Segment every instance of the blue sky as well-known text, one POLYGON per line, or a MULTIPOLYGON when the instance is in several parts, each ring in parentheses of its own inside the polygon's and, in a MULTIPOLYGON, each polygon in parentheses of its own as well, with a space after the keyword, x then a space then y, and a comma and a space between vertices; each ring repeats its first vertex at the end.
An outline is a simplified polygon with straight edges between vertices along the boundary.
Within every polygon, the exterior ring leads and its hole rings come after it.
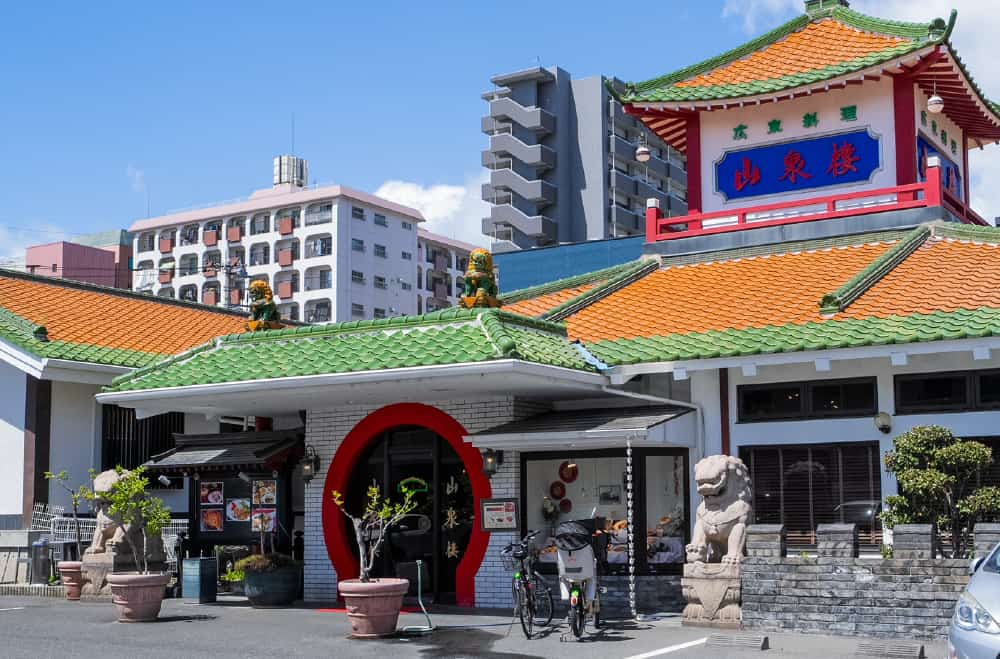
MULTIPOLYGON (((490 75, 533 65, 560 65, 577 77, 604 73, 630 80, 644 80, 723 51, 801 10, 801 0, 723 0, 649 3, 535 2, 300 2, 294 11, 288 3, 233 2, 103 3, 20 3, 5 7, 0 43, 3 66, 0 107, 4 130, 0 155, 0 181, 6 211, 0 223, 0 256, 9 256, 24 244, 60 239, 59 232, 78 233, 126 226, 146 213, 147 193, 153 214, 243 196, 270 183, 271 156, 291 149, 291 117, 295 116, 295 151, 310 160, 310 178, 375 191, 381 189, 424 206, 440 230, 468 237, 477 233, 479 154, 486 142, 478 127, 490 75)), ((944 13, 933 0, 914 10, 901 0, 878 3, 880 16, 915 11, 924 19, 944 13)), ((958 46, 988 90, 991 74, 976 68, 976 49, 962 49, 975 23, 965 22, 958 46)), ((988 3, 953 1, 976 12, 988 3)))

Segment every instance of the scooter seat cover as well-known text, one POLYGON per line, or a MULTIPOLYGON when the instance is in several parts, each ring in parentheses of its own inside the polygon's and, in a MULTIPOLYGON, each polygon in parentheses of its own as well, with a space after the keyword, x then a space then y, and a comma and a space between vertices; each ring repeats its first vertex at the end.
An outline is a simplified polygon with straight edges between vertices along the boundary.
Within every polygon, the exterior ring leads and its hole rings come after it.
POLYGON ((556 530, 555 539, 555 543, 557 548, 564 551, 578 551, 590 545, 591 541, 591 532, 583 525, 577 522, 567 521, 559 524, 556 530))

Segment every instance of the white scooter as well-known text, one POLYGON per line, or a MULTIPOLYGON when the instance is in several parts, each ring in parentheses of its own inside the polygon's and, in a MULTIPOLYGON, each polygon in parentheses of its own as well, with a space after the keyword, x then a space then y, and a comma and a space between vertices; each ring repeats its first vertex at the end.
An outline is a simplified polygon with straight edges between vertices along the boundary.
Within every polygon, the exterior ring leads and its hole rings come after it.
POLYGON ((600 547, 606 539, 604 535, 594 538, 595 519, 561 522, 556 529, 555 539, 561 600, 569 602, 568 620, 571 631, 578 641, 582 638, 587 617, 592 616, 594 629, 600 628, 600 594, 602 590, 598 582, 598 559, 595 550, 595 543, 600 547))

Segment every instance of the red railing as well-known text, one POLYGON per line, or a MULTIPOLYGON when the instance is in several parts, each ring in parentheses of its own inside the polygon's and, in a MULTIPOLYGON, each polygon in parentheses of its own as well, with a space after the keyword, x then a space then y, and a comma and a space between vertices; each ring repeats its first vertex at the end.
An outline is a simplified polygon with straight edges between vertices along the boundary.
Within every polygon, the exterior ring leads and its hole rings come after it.
POLYGON ((647 242, 673 239, 840 218, 890 211, 942 206, 966 223, 984 225, 989 224, 959 199, 941 185, 941 169, 930 165, 926 171, 925 182, 764 205, 709 213, 694 212, 682 217, 663 218, 658 207, 648 207, 646 213, 646 232, 647 242))

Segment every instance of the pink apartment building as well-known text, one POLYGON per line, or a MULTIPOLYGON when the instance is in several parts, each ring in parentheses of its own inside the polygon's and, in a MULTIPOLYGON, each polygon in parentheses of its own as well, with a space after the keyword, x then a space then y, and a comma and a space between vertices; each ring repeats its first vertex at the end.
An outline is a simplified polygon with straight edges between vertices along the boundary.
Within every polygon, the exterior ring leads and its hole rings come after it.
POLYGON ((115 230, 78 237, 72 242, 62 241, 27 247, 25 257, 26 270, 34 274, 72 280, 125 289, 132 289, 132 253, 131 236, 127 231, 115 230))

